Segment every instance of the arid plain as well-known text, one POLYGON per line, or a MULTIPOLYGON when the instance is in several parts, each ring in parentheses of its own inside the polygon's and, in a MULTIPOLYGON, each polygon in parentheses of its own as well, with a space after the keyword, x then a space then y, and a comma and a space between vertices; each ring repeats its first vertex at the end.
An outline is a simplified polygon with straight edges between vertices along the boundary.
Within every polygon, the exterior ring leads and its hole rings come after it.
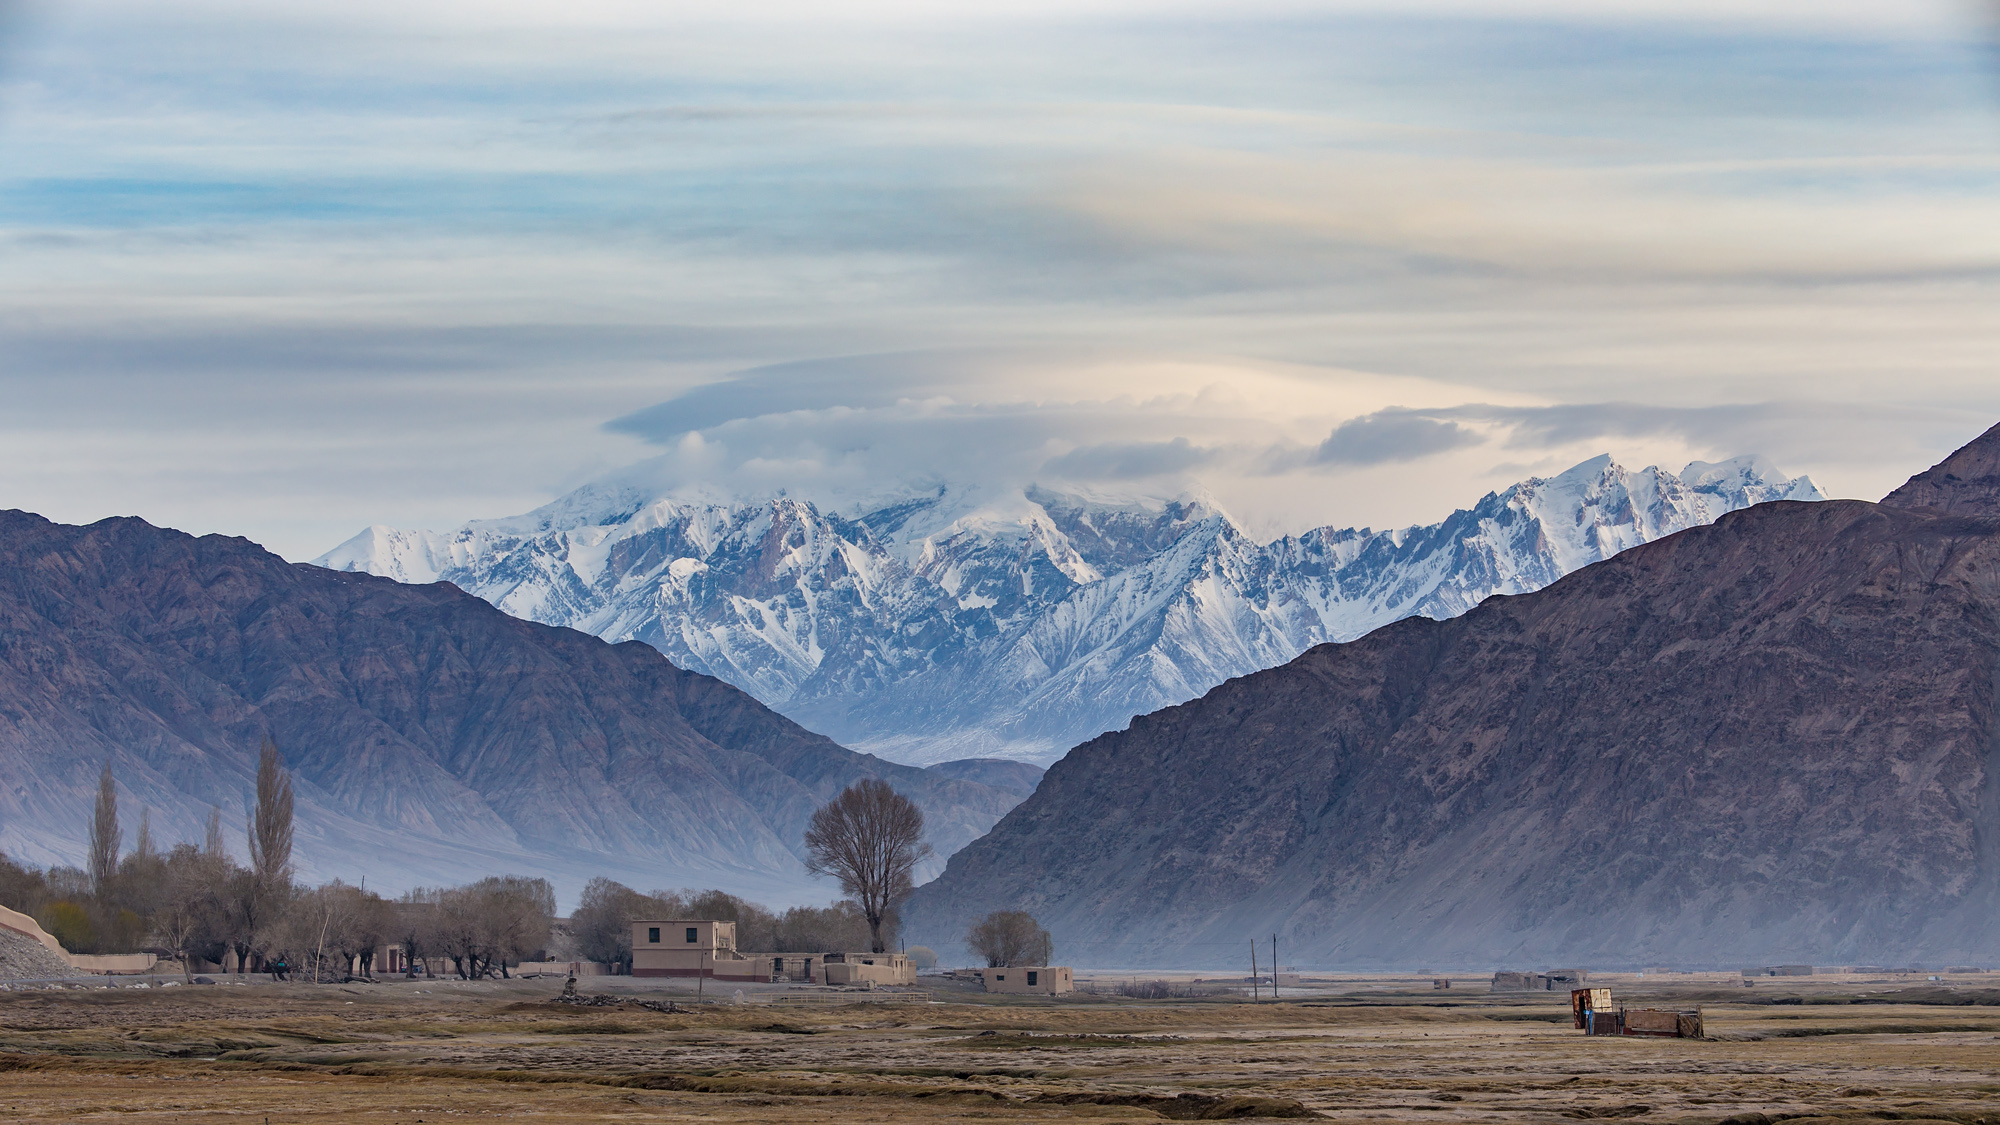
POLYGON ((1707 1040, 1588 1038, 1570 1029, 1566 996, 1488 994, 1483 980, 1436 992, 1417 978, 1330 980, 1273 1004, 1226 997, 1149 1001, 1099 995, 1031 1002, 941 991, 930 1004, 708 1003, 673 1012, 653 1008, 677 994, 600 986, 610 1002, 592 1008, 554 1004, 559 982, 234 985, 0 994, 0 1118, 134 1122, 400 1122, 531 1121, 894 1122, 1311 1118, 1337 1121, 1524 1122, 1617 1118, 1648 1122, 1927 1120, 2000 1123, 2000 992, 1976 978, 1763 981, 1751 989, 1714 979, 1605 980, 1624 1002, 1702 1006, 1707 1040))

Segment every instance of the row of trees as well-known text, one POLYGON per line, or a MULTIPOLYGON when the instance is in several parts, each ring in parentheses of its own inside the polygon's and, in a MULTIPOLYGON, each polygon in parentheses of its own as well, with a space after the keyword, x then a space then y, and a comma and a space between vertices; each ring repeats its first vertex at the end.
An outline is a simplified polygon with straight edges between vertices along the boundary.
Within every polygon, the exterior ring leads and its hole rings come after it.
MULTIPOLYGON (((204 841, 157 848, 143 812, 134 849, 124 854, 113 773, 105 766, 90 823, 87 867, 38 870, 0 858, 0 901, 33 915, 72 952, 128 952, 144 948, 185 962, 196 959, 327 979, 371 969, 375 949, 400 944, 410 959, 444 959, 464 978, 506 974, 508 963, 541 958, 550 942, 556 904, 548 881, 505 875, 462 886, 411 891, 395 901, 338 880, 314 888, 296 884, 291 863, 295 792, 275 746, 267 740, 260 753, 254 808, 247 825, 248 866, 238 865, 225 848, 220 811, 212 809, 204 841)), ((779 913, 719 890, 640 892, 602 877, 588 883, 570 923, 576 954, 588 960, 631 965, 631 921, 636 918, 700 917, 735 922, 740 950, 826 952, 864 948, 883 952, 900 928, 896 906, 912 888, 912 869, 929 853, 921 810, 885 782, 869 778, 849 787, 816 812, 806 834, 808 872, 835 877, 849 898, 823 907, 795 907, 779 913)), ((1025 914, 1007 911, 984 918, 968 935, 968 943, 992 965, 1049 963, 1050 936, 1025 914)))
POLYGON ((108 904, 91 899, 77 869, 36 870, 0 856, 0 901, 32 915, 71 952, 127 952, 144 949, 185 964, 192 959, 320 980, 342 979, 353 971, 370 975, 377 948, 400 944, 409 958, 444 959, 460 977, 505 976, 507 963, 540 958, 549 944, 555 905, 553 889, 545 879, 501 875, 459 887, 413 890, 394 900, 337 879, 314 888, 298 884, 261 885, 254 870, 237 865, 224 853, 182 843, 165 853, 134 852, 119 863, 108 904))
POLYGON ((87 867, 34 869, 0 856, 0 901, 33 916, 72 953, 131 952, 151 945, 178 954, 191 942, 200 944, 214 961, 229 950, 248 957, 278 919, 293 890, 291 865, 293 788, 275 747, 267 741, 260 754, 256 804, 247 827, 250 867, 238 866, 226 853, 220 811, 212 808, 203 843, 181 843, 162 850, 152 838, 149 813, 142 812, 133 850, 124 853, 114 779, 108 763, 101 775, 88 832, 87 867))
POLYGON ((149 951, 187 963, 194 959, 326 979, 344 976, 357 963, 367 973, 378 946, 400 943, 411 957, 446 959, 461 976, 505 975, 507 962, 538 956, 547 946, 556 903, 547 880, 501 876, 458 887, 414 890, 393 901, 338 879, 317 887, 302 886, 293 878, 294 787, 275 746, 267 741, 261 750, 253 811, 246 826, 248 866, 239 865, 226 850, 219 810, 212 810, 203 842, 156 848, 147 815, 142 813, 134 849, 123 853, 114 778, 108 764, 101 775, 88 833, 87 868, 34 869, 0 856, 0 902, 29 914, 73 953, 149 951))

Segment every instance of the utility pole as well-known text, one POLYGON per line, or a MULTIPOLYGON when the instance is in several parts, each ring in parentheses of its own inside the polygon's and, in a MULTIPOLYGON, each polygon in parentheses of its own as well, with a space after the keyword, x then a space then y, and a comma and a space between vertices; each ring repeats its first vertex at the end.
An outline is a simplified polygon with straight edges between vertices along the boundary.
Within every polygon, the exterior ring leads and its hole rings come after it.
POLYGON ((703 998, 707 965, 707 950, 703 949, 698 955, 698 1002, 703 998))
POLYGON ((1257 949, 1255 940, 1251 939, 1250 945, 1251 955, 1251 981, 1253 988, 1253 1002, 1260 1000, 1260 984, 1257 966, 1257 949))
POLYGON ((1278 999, 1279 972, 1278 963, 1278 946, 1277 937, 1274 932, 1271 939, 1273 948, 1271 959, 1273 974, 1273 1000, 1278 999))

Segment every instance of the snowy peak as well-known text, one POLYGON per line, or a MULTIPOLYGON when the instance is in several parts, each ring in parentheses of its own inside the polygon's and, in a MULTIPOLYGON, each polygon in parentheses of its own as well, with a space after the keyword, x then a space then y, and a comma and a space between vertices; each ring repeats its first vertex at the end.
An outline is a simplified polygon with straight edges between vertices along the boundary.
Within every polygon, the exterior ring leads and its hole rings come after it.
POLYGON ((1765 457, 1750 455, 1715 463, 1691 462, 1682 471, 1679 477, 1698 493, 1722 505, 1722 511, 1731 511, 1772 500, 1817 501, 1828 498, 1809 477, 1786 478, 1765 457))
POLYGON ((877 506, 852 519, 782 494, 751 501, 652 495, 631 482, 592 485, 518 518, 477 521, 449 534, 371 527, 318 560, 319 565, 382 574, 407 582, 450 581, 518 616, 657 646, 679 665, 729 681, 807 726, 893 759, 923 763, 970 757, 1012 757, 1041 762, 1138 714, 1191 699, 1229 678, 1282 663, 1319 642, 1348 640, 1406 616, 1454 617, 1495 593, 1525 593, 1608 556, 1762 501, 1824 499, 1808 477, 1788 478, 1760 457, 1632 471, 1601 455, 1548 478, 1528 478, 1432 525, 1389 531, 1323 528, 1259 545, 1209 499, 1117 500, 1039 488, 993 494, 944 487, 877 506))
POLYGON ((420 584, 438 581, 444 572, 453 567, 449 538, 426 531, 402 531, 383 525, 373 525, 314 561, 315 565, 342 571, 360 571, 386 576, 405 583, 420 584))

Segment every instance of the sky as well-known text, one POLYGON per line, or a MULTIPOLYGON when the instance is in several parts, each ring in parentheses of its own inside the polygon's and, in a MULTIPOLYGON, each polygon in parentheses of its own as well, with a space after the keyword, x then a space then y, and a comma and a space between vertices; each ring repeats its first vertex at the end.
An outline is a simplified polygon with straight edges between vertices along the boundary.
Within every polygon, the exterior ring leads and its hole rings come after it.
POLYGON ((1003 492, 1032 482, 1113 497, 1206 493, 1256 532, 1426 523, 1494 488, 1607 451, 1632 467, 1760 453, 1840 496, 1875 499, 2000 418, 2000 89, 1985 11, 1964 3, 1016 3, 710 4, 0 3, 0 503, 73 523, 126 513, 190 531, 240 534, 307 560, 371 523, 439 529, 528 510, 594 478, 640 470, 665 487, 753 497, 782 489, 845 510, 937 484, 1003 492))

